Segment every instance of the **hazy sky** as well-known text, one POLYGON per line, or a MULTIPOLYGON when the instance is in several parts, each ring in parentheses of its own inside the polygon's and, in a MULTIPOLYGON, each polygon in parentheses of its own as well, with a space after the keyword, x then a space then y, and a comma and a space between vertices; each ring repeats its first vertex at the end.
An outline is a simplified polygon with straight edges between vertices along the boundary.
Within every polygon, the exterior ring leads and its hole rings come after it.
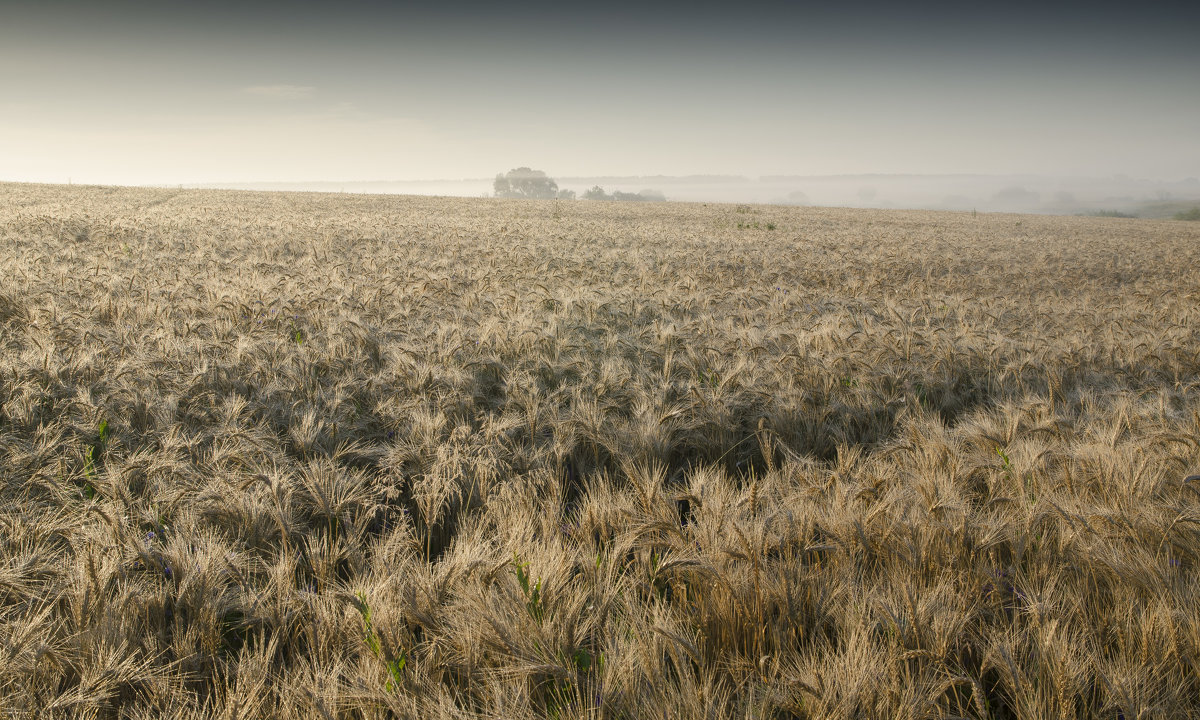
POLYGON ((1200 4, 1110 4, 849 2, 807 6, 803 3, 447 2, 421 11, 395 4, 356 2, 15 2, 0 0, 0 179, 150 184, 266 180, 350 180, 485 177, 525 164, 555 175, 925 173, 1023 173, 1176 179, 1200 174, 1200 4))

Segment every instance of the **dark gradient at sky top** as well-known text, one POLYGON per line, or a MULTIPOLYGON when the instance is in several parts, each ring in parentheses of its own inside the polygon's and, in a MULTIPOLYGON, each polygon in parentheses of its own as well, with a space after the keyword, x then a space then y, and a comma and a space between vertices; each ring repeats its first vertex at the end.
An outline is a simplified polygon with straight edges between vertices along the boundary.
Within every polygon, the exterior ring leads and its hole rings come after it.
POLYGON ((477 177, 527 163, 563 175, 605 174, 937 172, 1100 174, 1122 173, 1169 178, 1200 174, 1200 12, 1195 5, 932 4, 868 3, 809 6, 793 3, 453 3, 416 8, 384 3, 46 3, 0 4, 0 159, 0 179, 160 182, 477 177))

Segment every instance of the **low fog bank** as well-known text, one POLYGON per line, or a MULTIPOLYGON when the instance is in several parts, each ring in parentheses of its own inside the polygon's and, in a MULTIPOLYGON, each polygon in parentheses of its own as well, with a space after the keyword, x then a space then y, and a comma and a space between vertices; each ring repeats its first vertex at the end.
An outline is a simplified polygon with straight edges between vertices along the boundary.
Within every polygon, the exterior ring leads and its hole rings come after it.
MULTIPOLYGON (((629 176, 565 177, 552 175, 560 188, 581 194, 598 184, 608 190, 635 193, 645 190, 657 190, 673 201, 754 203, 798 205, 1060 214, 1123 214, 1141 217, 1166 217, 1200 203, 1200 179, 1193 178, 1177 181, 1157 181, 1118 176, 1106 178, 1072 178, 1035 176, 941 175, 894 175, 766 176, 755 178, 736 176, 629 176)), ((409 181, 205 184, 211 188, 490 197, 493 178, 459 180, 409 181)))

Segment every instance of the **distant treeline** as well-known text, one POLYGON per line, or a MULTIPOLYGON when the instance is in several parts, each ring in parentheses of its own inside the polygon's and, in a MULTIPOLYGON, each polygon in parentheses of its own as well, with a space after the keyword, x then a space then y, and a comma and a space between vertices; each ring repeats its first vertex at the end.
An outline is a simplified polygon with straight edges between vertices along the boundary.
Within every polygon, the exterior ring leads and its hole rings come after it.
POLYGON ((648 189, 635 193, 616 191, 608 194, 601 186, 597 185, 582 193, 582 198, 588 200, 661 202, 666 200, 665 195, 660 191, 648 189))
MULTIPOLYGON (((576 199, 576 194, 573 190, 559 189, 556 181, 546 175, 544 171, 521 167, 496 176, 493 186, 495 196, 511 198, 576 199)), ((665 195, 660 191, 648 189, 635 193, 616 191, 609 193, 597 185, 583 193, 582 198, 589 200, 628 201, 666 201, 665 195)))

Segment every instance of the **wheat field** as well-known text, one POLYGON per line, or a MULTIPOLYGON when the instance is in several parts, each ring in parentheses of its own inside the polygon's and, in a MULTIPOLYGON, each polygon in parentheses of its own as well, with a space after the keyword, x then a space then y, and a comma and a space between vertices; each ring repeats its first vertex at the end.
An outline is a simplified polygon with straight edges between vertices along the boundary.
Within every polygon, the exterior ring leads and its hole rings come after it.
POLYGON ((658 203, 635 204, 137 189, 0 184, 0 718, 170 718, 1200 718, 1200 476, 1200 357, 1200 228, 1196 224, 1117 219, 658 203))

